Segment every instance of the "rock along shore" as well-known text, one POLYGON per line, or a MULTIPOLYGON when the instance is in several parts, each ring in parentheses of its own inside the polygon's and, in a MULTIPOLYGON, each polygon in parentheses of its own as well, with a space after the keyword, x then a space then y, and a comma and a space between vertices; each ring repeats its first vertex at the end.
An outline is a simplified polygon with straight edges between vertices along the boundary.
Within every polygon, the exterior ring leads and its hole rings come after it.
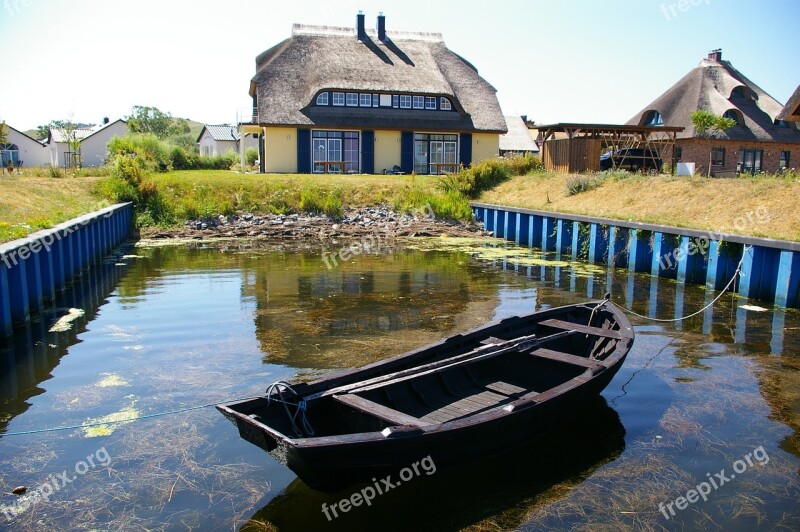
POLYGON ((485 231, 480 223, 441 220, 419 214, 402 214, 384 206, 348 209, 339 220, 326 215, 293 214, 285 215, 258 215, 247 213, 186 221, 183 226, 174 228, 142 228, 140 232, 142 238, 159 239, 179 238, 184 239, 231 238, 272 239, 318 239, 325 242, 341 239, 352 239, 378 234, 386 238, 422 236, 475 237, 490 236, 491 232, 485 231))

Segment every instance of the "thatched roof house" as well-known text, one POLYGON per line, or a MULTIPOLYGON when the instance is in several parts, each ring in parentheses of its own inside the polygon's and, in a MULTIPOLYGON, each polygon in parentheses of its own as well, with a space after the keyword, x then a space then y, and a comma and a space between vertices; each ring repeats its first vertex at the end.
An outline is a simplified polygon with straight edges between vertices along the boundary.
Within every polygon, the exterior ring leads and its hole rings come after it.
POLYGON ((778 119, 786 121, 800 122, 800 87, 799 85, 781 112, 778 116, 778 119))
POLYGON ((800 133, 795 125, 786 122, 779 118, 783 109, 782 105, 733 66, 730 61, 722 60, 722 50, 713 50, 700 64, 628 121, 629 125, 664 125, 684 127, 684 131, 678 135, 677 149, 679 159, 695 163, 706 172, 711 162, 711 172, 725 175, 737 172, 779 171, 800 156, 800 133), (696 110, 706 110, 716 115, 733 119, 736 124, 727 131, 702 134, 696 131, 690 115, 696 110))
POLYGON ((517 154, 539 154, 539 148, 529 130, 524 117, 516 115, 507 115, 505 118, 508 130, 505 134, 501 135, 499 141, 499 149, 501 155, 517 154))
POLYGON ((258 56, 250 90, 254 105, 253 124, 244 130, 263 134, 265 171, 335 171, 372 173, 397 166, 406 172, 434 173, 497 154, 499 134, 506 132, 506 124, 496 97, 496 90, 480 76, 473 65, 447 48, 440 33, 387 32, 385 17, 379 15, 376 30, 366 30, 363 14, 358 14, 356 28, 294 25, 291 36, 258 56), (287 155, 288 144, 294 144, 294 149, 287 155))

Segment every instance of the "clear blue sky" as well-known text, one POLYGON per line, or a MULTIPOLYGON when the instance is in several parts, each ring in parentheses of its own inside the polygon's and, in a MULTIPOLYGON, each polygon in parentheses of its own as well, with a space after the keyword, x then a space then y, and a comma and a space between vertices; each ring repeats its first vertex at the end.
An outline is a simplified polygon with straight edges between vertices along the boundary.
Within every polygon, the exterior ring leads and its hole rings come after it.
POLYGON ((359 8, 372 26, 379 10, 386 13, 388 30, 441 32, 449 48, 470 60, 496 89, 504 113, 526 114, 539 123, 570 121, 619 123, 627 120, 696 65, 713 48, 723 48, 723 57, 783 104, 800 82, 800 2, 796 0, 606 0, 383 1, 321 0, 279 2, 261 0, 195 1, 173 0, 0 0, 0 119, 19 129, 28 129, 57 118, 96 123, 104 116, 115 118, 129 114, 132 105, 151 105, 178 116, 209 123, 234 122, 237 110, 251 105, 247 93, 256 55, 289 36, 292 23, 352 26, 359 8))

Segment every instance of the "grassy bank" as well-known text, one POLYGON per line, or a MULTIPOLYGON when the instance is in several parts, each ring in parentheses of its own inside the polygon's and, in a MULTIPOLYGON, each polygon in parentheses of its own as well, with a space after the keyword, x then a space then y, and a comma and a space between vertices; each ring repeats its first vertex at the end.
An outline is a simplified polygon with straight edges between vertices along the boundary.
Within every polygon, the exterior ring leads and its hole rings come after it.
POLYGON ((487 165, 483 175, 469 174, 454 177, 373 175, 310 175, 242 174, 226 170, 189 170, 147 174, 136 192, 104 168, 99 171, 103 176, 40 177, 32 174, 0 177, 0 241, 8 241, 92 210, 104 199, 114 201, 127 199, 125 194, 147 192, 138 200, 147 207, 139 209, 138 220, 141 225, 178 225, 187 219, 206 217, 243 211, 259 213, 315 212, 338 216, 345 208, 386 204, 400 212, 430 204, 439 217, 462 219, 469 217, 468 196, 489 203, 646 222, 708 230, 800 241, 800 180, 797 176, 742 179, 679 178, 667 176, 641 176, 621 173, 597 177, 538 172, 506 179, 497 178, 491 165, 487 165))
POLYGON ((721 179, 631 175, 611 176, 589 185, 588 190, 570 195, 569 190, 575 190, 575 176, 552 173, 538 173, 513 178, 480 195, 479 201, 528 208, 596 216, 755 236, 800 241, 800 180, 796 174, 789 177, 760 176, 755 178, 721 179))
POLYGON ((96 185, 102 178, 98 177, 84 177, 58 178, 1 174, 0 179, 0 243, 23 237, 32 232, 53 226, 74 217, 97 209, 103 198, 94 192, 96 185))
POLYGON ((297 212, 322 213, 337 217, 348 207, 370 206, 385 203, 400 211, 404 211, 430 204, 439 217, 462 219, 470 217, 468 201, 458 194, 441 191, 437 186, 437 178, 431 176, 319 175, 243 174, 228 171, 195 171, 187 170, 152 175, 151 179, 157 189, 160 207, 166 211, 155 217, 145 213, 139 220, 145 224, 161 224, 180 223, 185 220, 244 211, 279 214, 297 212))

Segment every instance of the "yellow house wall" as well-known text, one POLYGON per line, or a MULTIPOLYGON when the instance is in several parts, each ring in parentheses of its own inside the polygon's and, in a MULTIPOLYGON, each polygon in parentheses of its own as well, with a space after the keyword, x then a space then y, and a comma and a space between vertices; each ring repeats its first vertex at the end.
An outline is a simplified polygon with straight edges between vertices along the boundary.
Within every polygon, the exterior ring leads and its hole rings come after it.
POLYGON ((263 139, 265 147, 265 172, 297 173, 297 130, 294 128, 287 128, 267 127, 263 139))
POLYGON ((499 134, 479 133, 473 133, 472 138, 472 162, 478 162, 482 160, 495 157, 499 155, 499 134))
POLYGON ((400 131, 375 130, 374 168, 375 173, 382 173, 383 169, 390 170, 394 167, 392 166, 401 164, 401 143, 400 141, 401 135, 400 131))

